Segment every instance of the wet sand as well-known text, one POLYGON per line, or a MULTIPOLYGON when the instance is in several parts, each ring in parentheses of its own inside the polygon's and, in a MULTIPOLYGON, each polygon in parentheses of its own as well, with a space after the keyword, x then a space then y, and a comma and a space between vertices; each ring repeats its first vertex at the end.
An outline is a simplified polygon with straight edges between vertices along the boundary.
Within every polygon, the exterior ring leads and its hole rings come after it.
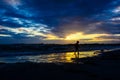
POLYGON ((83 71, 85 70, 80 69, 80 65, 82 64, 76 64, 66 63, 62 64, 48 63, 19 63, 9 64, 11 63, 7 64, 1 63, 0 66, 0 80, 81 80, 79 79, 86 80, 93 80, 94 78, 93 76, 95 75, 89 74, 90 73, 83 71))
POLYGON ((97 63, 95 64, 83 64, 79 63, 81 64, 71 63, 33 63, 29 62, 21 63, 0 63, 0 80, 117 80, 115 79, 119 80, 120 79, 119 75, 120 69, 119 70, 120 65, 120 61, 101 61, 101 63, 100 61, 98 65, 97 63))

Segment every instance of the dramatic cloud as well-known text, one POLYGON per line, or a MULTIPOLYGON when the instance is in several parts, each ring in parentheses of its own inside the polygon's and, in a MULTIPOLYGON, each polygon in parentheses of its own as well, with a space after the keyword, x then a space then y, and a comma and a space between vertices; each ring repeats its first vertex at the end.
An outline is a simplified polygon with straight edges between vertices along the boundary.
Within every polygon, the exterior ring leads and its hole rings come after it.
POLYGON ((118 42, 119 41, 120 33, 120 0, 0 0, 0 43, 7 43, 5 42, 12 43, 21 43, 19 42, 26 43, 39 43, 43 42, 48 43, 66 43, 66 41, 80 40, 84 42, 85 41, 91 42, 92 40, 93 42, 100 41, 107 42, 113 41, 114 37, 114 41, 118 42), (118 36, 113 36, 116 35, 118 36))

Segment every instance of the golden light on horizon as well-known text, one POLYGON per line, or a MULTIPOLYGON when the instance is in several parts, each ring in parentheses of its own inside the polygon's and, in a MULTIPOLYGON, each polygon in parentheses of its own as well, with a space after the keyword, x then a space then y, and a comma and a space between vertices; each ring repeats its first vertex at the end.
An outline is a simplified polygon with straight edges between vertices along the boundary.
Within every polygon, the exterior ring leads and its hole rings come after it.
POLYGON ((47 34, 45 40, 63 40, 63 38, 61 38, 55 35, 51 34, 47 34))
POLYGON ((85 34, 81 32, 76 32, 78 33, 72 33, 63 38, 60 37, 56 35, 52 34, 48 34, 44 37, 47 37, 43 40, 60 40, 65 42, 63 43, 73 43, 73 42, 78 40, 86 43, 86 42, 90 43, 95 42, 107 41, 106 40, 99 37, 103 36, 107 36, 110 34, 85 34))
POLYGON ((108 34, 84 34, 81 32, 76 32, 78 33, 68 35, 65 39, 66 40, 74 40, 87 39, 95 39, 97 37, 104 36, 108 34))

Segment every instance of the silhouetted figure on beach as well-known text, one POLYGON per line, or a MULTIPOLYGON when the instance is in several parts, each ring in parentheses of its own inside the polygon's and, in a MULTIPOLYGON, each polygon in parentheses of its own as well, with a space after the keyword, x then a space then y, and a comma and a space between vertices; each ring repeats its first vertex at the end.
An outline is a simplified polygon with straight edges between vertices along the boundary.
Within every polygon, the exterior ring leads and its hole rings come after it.
POLYGON ((75 46, 75 57, 78 58, 79 58, 79 41, 76 41, 75 46))

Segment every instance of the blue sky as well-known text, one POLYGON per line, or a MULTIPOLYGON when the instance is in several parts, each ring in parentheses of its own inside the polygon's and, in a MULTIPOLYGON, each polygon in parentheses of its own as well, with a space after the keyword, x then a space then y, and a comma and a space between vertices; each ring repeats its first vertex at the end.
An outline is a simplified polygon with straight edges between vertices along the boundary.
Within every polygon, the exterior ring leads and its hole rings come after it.
POLYGON ((120 41, 120 0, 0 0, 0 44, 22 43, 71 43, 77 40, 78 40, 82 43, 119 43, 120 41))

